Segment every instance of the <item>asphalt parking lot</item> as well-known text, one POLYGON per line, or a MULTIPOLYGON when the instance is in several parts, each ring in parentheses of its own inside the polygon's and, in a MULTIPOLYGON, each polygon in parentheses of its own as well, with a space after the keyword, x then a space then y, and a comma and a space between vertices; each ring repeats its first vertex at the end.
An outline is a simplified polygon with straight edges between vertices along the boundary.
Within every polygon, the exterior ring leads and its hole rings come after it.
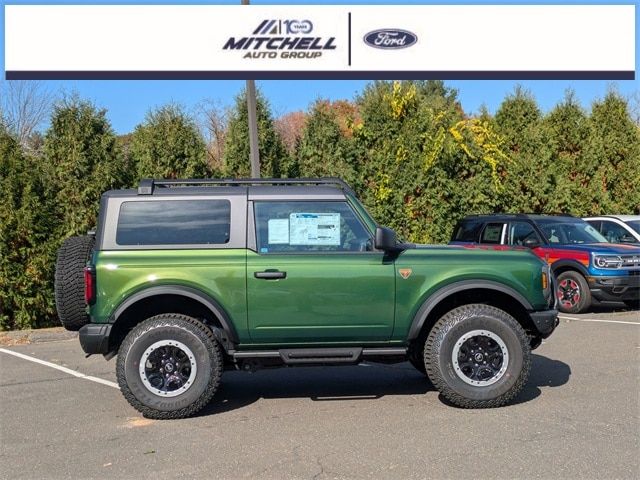
POLYGON ((2 347, 0 354, 0 478, 8 478, 293 478, 639 478, 640 465, 640 311, 599 311, 563 318, 555 334, 534 352, 532 373, 528 385, 513 405, 493 410, 463 410, 447 405, 429 383, 408 364, 266 370, 254 373, 228 372, 215 399, 199 416, 185 420, 153 421, 142 418, 122 397, 115 384, 115 359, 107 362, 99 355, 85 359, 77 340, 71 339, 2 347), (65 367, 76 375, 13 355, 9 351, 65 367))

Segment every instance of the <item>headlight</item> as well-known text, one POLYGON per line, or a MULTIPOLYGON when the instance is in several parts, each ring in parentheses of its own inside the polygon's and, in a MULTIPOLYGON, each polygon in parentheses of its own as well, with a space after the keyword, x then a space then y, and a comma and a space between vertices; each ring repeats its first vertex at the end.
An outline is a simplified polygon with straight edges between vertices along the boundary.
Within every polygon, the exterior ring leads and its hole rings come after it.
POLYGON ((620 268, 623 264, 621 257, 614 255, 594 255, 594 263, 596 267, 603 268, 620 268))

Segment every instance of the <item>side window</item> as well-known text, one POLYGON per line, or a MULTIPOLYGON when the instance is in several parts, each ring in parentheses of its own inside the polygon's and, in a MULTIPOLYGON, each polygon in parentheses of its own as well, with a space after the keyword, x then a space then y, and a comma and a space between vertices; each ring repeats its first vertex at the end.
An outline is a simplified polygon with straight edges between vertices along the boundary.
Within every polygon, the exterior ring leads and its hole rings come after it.
POLYGON ((258 253, 331 251, 340 252, 372 251, 372 238, 352 209, 346 202, 280 201, 282 202, 258 202, 254 203, 258 253))
POLYGON ((454 236, 454 241, 473 242, 477 242, 482 224, 482 222, 478 221, 462 221, 459 225, 454 236))
POLYGON ((602 222, 598 220, 588 220, 587 223, 588 223, 599 232, 604 235, 602 227, 602 222))
POLYGON ((509 245, 518 246, 526 246, 527 241, 536 241, 540 244, 540 240, 532 225, 526 222, 511 222, 509 229, 509 245))
POLYGON ((116 236, 116 243, 123 246, 132 245, 184 245, 225 244, 229 242, 230 234, 230 202, 226 200, 161 200, 157 201, 145 201, 123 202, 120 208, 116 236))
POLYGON ((542 224, 544 225, 539 225, 548 242, 552 244, 567 243, 567 238, 563 230, 559 224, 542 224))
POLYGON ((609 242, 614 243, 622 243, 624 238, 628 237, 629 233, 622 227, 615 223, 610 221, 602 221, 600 232, 609 242))
POLYGON ((500 244, 502 240, 504 228, 504 223, 488 223, 484 229, 481 236, 481 243, 494 244, 500 244))

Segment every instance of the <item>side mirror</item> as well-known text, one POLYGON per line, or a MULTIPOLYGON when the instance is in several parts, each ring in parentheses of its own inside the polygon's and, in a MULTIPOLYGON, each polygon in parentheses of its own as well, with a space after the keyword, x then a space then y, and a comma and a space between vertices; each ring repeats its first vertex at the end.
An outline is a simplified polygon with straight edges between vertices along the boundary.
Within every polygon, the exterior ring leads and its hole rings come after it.
POLYGON ((375 248, 381 250, 388 251, 397 249, 396 233, 392 229, 385 227, 377 227, 375 234, 375 248))
POLYGON ((524 246, 531 249, 536 248, 540 246, 540 243, 538 239, 536 238, 528 238, 523 242, 523 246, 524 246))

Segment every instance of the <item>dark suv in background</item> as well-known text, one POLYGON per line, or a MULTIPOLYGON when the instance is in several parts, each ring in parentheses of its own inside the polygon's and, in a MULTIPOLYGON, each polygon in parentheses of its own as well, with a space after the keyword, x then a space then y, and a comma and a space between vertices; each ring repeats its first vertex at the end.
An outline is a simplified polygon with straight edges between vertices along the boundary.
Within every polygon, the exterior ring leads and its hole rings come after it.
POLYGON ((555 287, 559 310, 568 313, 577 313, 585 311, 593 303, 623 302, 632 308, 640 308, 640 247, 626 244, 611 244, 593 227, 583 220, 569 215, 491 214, 487 215, 471 215, 462 219, 454 229, 450 244, 508 246, 528 249, 549 263, 557 279, 555 287))

